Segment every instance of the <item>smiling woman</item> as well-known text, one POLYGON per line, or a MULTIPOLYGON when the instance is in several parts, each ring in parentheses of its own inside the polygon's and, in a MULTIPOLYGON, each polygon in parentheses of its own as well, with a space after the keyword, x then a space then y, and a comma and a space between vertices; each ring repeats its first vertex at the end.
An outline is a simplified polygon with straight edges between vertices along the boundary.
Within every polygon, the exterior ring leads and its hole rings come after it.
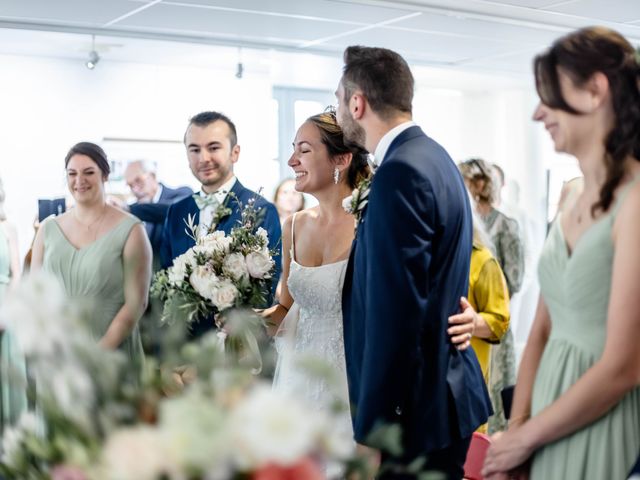
MULTIPOLYGON (((274 386, 278 391, 291 393, 308 401, 321 411, 328 411, 336 405, 341 405, 339 432, 347 442, 352 442, 353 435, 350 417, 342 330, 341 291, 350 247, 354 234, 354 218, 342 209, 342 200, 350 194, 358 179, 369 174, 365 150, 347 143, 333 113, 323 113, 311 117, 299 128, 293 143, 294 150, 288 162, 295 173, 295 190, 310 193, 318 200, 319 205, 296 213, 286 219, 283 226, 283 261, 282 288, 278 304, 262 313, 274 328, 272 335, 280 325, 278 344, 278 357, 274 386), (315 377, 295 362, 304 356, 321 359, 329 363, 335 370, 335 382, 329 382, 326 378, 315 377)), ((330 479, 339 474, 327 466, 327 474, 330 479)))
POLYGON ((633 46, 618 33, 599 26, 576 31, 556 41, 550 49, 537 57, 534 65, 540 101, 533 118, 544 123, 552 137, 556 150, 575 155, 584 175, 584 185, 579 192, 566 199, 548 235, 539 263, 541 294, 533 326, 523 357, 516 386, 509 429, 489 449, 482 474, 488 476, 520 470, 527 471, 532 479, 569 478, 626 479, 640 451, 640 351, 637 346, 637 335, 640 328, 640 290, 637 280, 640 276, 640 258, 636 244, 640 234, 640 89, 638 82, 640 67, 633 46))
MULTIPOLYGON (((105 348, 112 349, 120 348, 125 351, 134 365, 140 367, 143 360, 142 348, 137 323, 146 306, 151 270, 151 258, 149 242, 141 223, 134 217, 106 204, 104 186, 109 174, 109 163, 103 150, 97 145, 87 142, 81 142, 72 147, 65 159, 68 188, 76 203, 76 207, 60 216, 47 219, 39 230, 33 247, 32 270, 44 269, 54 274, 62 283, 69 297, 93 313, 91 328, 95 341, 105 348)), ((139 370, 133 367, 132 374, 139 370)))

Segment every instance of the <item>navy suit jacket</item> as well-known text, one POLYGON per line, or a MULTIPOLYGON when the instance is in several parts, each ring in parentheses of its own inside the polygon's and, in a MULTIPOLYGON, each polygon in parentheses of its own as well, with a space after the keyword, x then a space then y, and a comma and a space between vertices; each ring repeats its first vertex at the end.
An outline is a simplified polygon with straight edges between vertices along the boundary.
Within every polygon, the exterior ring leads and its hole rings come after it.
POLYGON ((161 183, 162 189, 158 202, 154 203, 134 203, 129 206, 130 212, 145 223, 145 227, 152 247, 154 258, 154 263, 159 263, 159 258, 163 235, 163 229, 166 215, 170 205, 179 200, 194 193, 189 187, 179 187, 175 189, 170 188, 161 183))
POLYGON ((392 143, 372 182, 369 200, 352 247, 343 290, 344 334, 350 397, 356 441, 366 444, 367 435, 378 425, 396 423, 402 427, 404 454, 406 458, 446 448, 471 435, 475 429, 486 421, 492 410, 478 362, 471 348, 461 353, 452 345, 447 334, 448 316, 458 313, 460 297, 467 294, 472 243, 472 222, 469 202, 463 181, 454 163, 442 147, 414 126, 402 132, 392 143))
MULTIPOLYGON (((224 203, 233 211, 229 216, 222 218, 215 229, 229 234, 234 227, 238 226, 241 219, 241 210, 239 203, 245 206, 251 198, 256 198, 255 207, 264 214, 260 226, 267 230, 269 241, 269 248, 277 252, 274 258, 276 268, 272 281, 272 287, 266 306, 271 305, 281 271, 281 227, 279 217, 275 206, 256 193, 244 187, 237 179, 231 191, 236 196, 228 195, 224 203)), ((199 209, 191 195, 170 206, 166 217, 161 252, 162 268, 167 268, 171 266, 174 258, 182 254, 195 245, 194 239, 189 236, 186 221, 188 214, 195 218, 195 225, 199 224, 199 209)), ((192 323, 191 336, 196 337, 205 333, 213 328, 213 322, 208 318, 192 323)))

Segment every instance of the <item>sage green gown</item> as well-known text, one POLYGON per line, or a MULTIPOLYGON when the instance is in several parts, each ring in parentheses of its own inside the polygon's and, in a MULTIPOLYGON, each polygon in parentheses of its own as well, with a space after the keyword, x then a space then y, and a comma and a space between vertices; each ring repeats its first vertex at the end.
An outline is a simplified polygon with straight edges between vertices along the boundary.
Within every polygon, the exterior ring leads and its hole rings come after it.
MULTIPOLYGON (((89 325, 90 333, 97 343, 106 332, 115 316, 124 304, 124 275, 123 252, 125 244, 133 227, 140 222, 137 218, 127 214, 113 229, 99 237, 92 243, 81 248, 75 248, 67 239, 58 224, 53 218, 44 223, 44 246, 43 269, 55 275, 62 283, 67 294, 73 302, 91 312, 89 325)), ((138 324, 119 347, 139 369, 143 365, 144 358, 138 324)))
MULTIPOLYGON (((26 366, 24 356, 15 338, 9 330, 1 331, 0 354, 0 386, 1 390, 0 403, 0 433, 4 432, 6 428, 15 424, 20 416, 27 408, 26 366)), ((10 263, 11 257, 8 240, 3 230, 0 226, 0 306, 3 302, 10 279, 10 263)))
MULTIPOLYGON (((607 333, 607 322, 614 254, 611 232, 616 215, 629 190, 629 185, 620 192, 618 202, 583 234, 570 254, 563 234, 559 214, 553 225, 541 255, 538 271, 542 295, 550 313, 552 329, 538 369, 532 396, 532 415, 537 414, 568 390, 603 354, 607 333)), ((640 386, 625 395, 615 406, 599 419, 568 436, 546 446, 535 453, 531 470, 531 479, 546 480, 600 479, 615 480, 626 479, 638 456, 640 449, 640 386)), ((627 313, 636 316, 637 311, 627 313)))

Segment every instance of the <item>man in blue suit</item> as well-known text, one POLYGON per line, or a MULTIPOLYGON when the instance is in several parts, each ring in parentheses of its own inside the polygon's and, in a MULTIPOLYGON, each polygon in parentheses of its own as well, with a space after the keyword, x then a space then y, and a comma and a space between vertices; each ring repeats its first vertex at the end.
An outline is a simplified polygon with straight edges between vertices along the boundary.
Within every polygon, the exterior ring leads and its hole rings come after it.
MULTIPOLYGON (((171 266, 173 259, 184 253, 196 243, 190 234, 185 223, 189 215, 194 218, 195 225, 199 225, 201 235, 212 229, 228 233, 237 225, 241 218, 242 209, 250 199, 255 199, 255 206, 262 214, 261 226, 268 232, 269 248, 279 253, 274 257, 276 271, 272 279, 272 291, 267 303, 271 304, 280 273, 281 267, 280 255, 281 229, 278 214, 275 206, 256 193, 242 186, 233 173, 233 166, 238 160, 240 152, 235 125, 229 118, 219 112, 202 112, 191 118, 184 137, 190 169, 201 184, 201 191, 171 205, 166 218, 161 256, 163 269, 171 266), (231 213, 225 214, 228 208, 231 213)), ((209 319, 202 319, 193 324, 190 333, 191 337, 197 337, 214 328, 213 320, 209 319)))
POLYGON ((193 194, 191 188, 184 186, 175 188, 170 188, 157 180, 154 167, 146 161, 136 160, 127 164, 124 174, 125 181, 136 198, 136 202, 125 207, 130 212, 145 223, 145 229, 148 235, 153 251, 154 271, 160 266, 160 252, 163 235, 163 229, 166 215, 170 205, 181 199, 193 194))
MULTIPOLYGON (((339 103, 338 120, 347 138, 373 152, 377 166, 371 186, 368 203, 359 222, 348 265, 343 292, 344 331, 347 369, 356 442, 366 445, 370 434, 378 425, 399 424, 402 429, 403 454, 398 458, 383 457, 383 461, 406 466, 417 457, 427 456, 426 468, 444 472, 448 479, 461 479, 467 450, 473 431, 486 421, 491 412, 490 402, 476 357, 471 349, 460 351, 452 345, 447 335, 448 317, 458 311, 460 297, 467 294, 472 240, 472 225, 469 201, 462 178, 446 151, 412 122, 413 77, 406 62, 395 52, 381 48, 348 47, 344 55, 345 67, 336 94, 339 103)), ((413 478, 410 474, 388 471, 379 478, 413 478)))

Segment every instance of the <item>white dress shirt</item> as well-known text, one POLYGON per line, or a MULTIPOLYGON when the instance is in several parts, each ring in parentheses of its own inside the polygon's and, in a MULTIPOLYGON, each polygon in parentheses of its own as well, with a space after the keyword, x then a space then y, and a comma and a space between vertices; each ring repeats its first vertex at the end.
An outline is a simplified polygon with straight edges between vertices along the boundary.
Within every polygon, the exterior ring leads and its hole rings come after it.
POLYGON ((383 161, 389 147, 395 138, 399 135, 404 131, 409 128, 416 125, 415 121, 408 121, 398 125, 387 132, 380 140, 376 148, 374 153, 374 157, 373 161, 377 168, 383 161))
MULTIPOLYGON (((199 237, 206 235, 212 223, 215 212, 218 207, 208 206, 200 211, 199 220, 199 237)), ((235 176, 232 176, 232 178, 220 187, 214 194, 215 197, 218 202, 218 206, 223 204, 228 194, 235 184, 237 180, 235 176)), ((199 193, 202 197, 206 196, 207 194, 201 190, 199 193)))

